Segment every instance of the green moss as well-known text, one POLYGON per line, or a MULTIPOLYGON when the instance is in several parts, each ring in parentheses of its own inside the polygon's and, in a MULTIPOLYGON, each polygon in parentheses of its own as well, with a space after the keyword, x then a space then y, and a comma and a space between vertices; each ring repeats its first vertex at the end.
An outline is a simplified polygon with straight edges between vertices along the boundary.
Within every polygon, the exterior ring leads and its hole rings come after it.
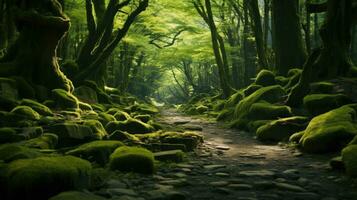
POLYGON ((49 200, 105 200, 107 199, 100 196, 95 195, 91 193, 88 193, 76 191, 65 191, 67 192, 63 192, 53 197, 49 198, 49 200))
POLYGON ((282 87, 280 86, 268 86, 270 87, 265 87, 258 90, 241 101, 239 103, 236 107, 234 112, 234 116, 235 120, 232 124, 233 127, 244 128, 242 129, 247 129, 247 123, 252 120, 248 117, 252 116, 252 114, 250 114, 250 110, 253 104, 254 104, 260 101, 265 101, 269 103, 275 103, 281 101, 282 99, 286 94, 282 87))
POLYGON ((16 142, 22 139, 20 136, 20 139, 16 133, 16 130, 12 129, 14 128, 2 127, 4 128, 0 128, 0 144, 7 143, 16 142))
POLYGON ((73 189, 83 189, 89 187, 90 179, 91 167, 90 163, 82 159, 70 156, 66 156, 64 157, 43 157, 31 159, 23 159, 12 162, 7 166, 6 173, 6 181, 7 195, 8 199, 27 199, 31 196, 31 199, 46 199, 60 192, 73 189))
POLYGON ((357 133, 356 120, 356 112, 353 108, 352 109, 353 105, 346 105, 323 114, 313 118, 306 129, 304 134, 300 141, 300 145, 302 146, 303 150, 308 152, 315 153, 320 153, 334 151, 338 150, 345 146, 349 142, 350 142, 357 133))
POLYGON ((294 133, 294 134, 290 136, 289 141, 289 142, 298 143, 299 143, 299 142, 303 136, 305 132, 306 131, 299 131, 301 132, 294 133))
POLYGON ((195 110, 198 114, 202 114, 209 110, 210 109, 206 106, 204 105, 200 105, 196 107, 195 110))
POLYGON ((96 92, 99 104, 100 103, 109 104, 113 104, 112 103, 111 97, 107 94, 101 89, 99 88, 97 84, 93 81, 92 81, 87 80, 83 82, 83 86, 86 86, 92 89, 96 92))
POLYGON ((13 100, 17 100, 19 97, 17 85, 15 80, 8 78, 0 77, 0 96, 4 98, 5 99, 13 100))
POLYGON ((350 145, 348 146, 342 150, 342 160, 344 164, 346 171, 347 174, 352 177, 357 177, 357 145, 350 145))
POLYGON ((88 111, 92 111, 93 109, 91 105, 87 103, 81 102, 77 102, 79 103, 79 107, 81 110, 88 111))
POLYGON ((124 121, 129 119, 132 117, 127 113, 123 111, 119 110, 114 114, 114 116, 116 119, 116 120, 120 121, 124 121))
POLYGON ((261 70, 258 74, 256 78, 255 83, 256 85, 267 86, 275 85, 276 83, 275 78, 275 74, 273 72, 266 70, 261 70))
POLYGON ((101 139, 107 136, 108 135, 105 129, 101 123, 97 120, 85 120, 83 123, 84 126, 86 126, 90 127, 92 131, 95 135, 99 136, 100 140, 101 139))
POLYGON ((184 158, 184 152, 180 150, 171 150, 169 151, 163 151, 154 153, 154 156, 155 160, 163 161, 168 162, 182 162, 184 158))
POLYGON ((292 77, 296 75, 300 75, 302 73, 302 69, 297 68, 292 68, 294 69, 290 69, 288 72, 288 77, 292 77))
POLYGON ((56 107, 60 109, 78 109, 79 107, 78 99, 72 94, 62 89, 56 89, 52 90, 52 98, 55 102, 56 103, 56 107))
POLYGON ((33 148, 46 149, 53 149, 57 146, 58 142, 58 136, 54 134, 48 133, 46 133, 41 136, 40 137, 31 139, 23 142, 23 145, 27 147, 33 148))
POLYGON ((33 120, 38 120, 40 119, 40 115, 30 107, 28 106, 18 106, 16 107, 10 112, 16 114, 26 119, 33 120))
POLYGON ((137 119, 145 123, 148 123, 151 119, 152 121, 152 119, 151 115, 146 114, 144 115, 137 115, 133 118, 136 119, 137 119))
POLYGON ((141 142, 139 138, 134 135, 122 131, 116 130, 110 135, 108 137, 109 140, 115 140, 122 141, 126 143, 133 144, 140 144, 141 142))
POLYGON ((149 174, 154 172, 155 167, 154 166, 154 157, 153 153, 146 149, 138 147, 130 147, 124 146, 116 149, 112 155, 110 157, 110 168, 113 170, 118 170, 128 172, 133 172, 149 174))
POLYGON ((290 79, 283 76, 276 76, 275 79, 276 83, 281 86, 283 87, 288 84, 289 80, 290 79))
POLYGON ((100 113, 99 114, 99 121, 103 124, 101 125, 105 126, 110 122, 116 121, 115 117, 112 115, 102 112, 100 113))
POLYGON ((5 162, 9 162, 20 159, 36 158, 37 157, 42 156, 42 154, 38 151, 37 150, 21 146, 22 145, 14 144, 3 144, 5 145, 0 145, 0 160, 2 160, 5 162))
POLYGON ((316 83, 311 83, 310 86, 310 93, 313 94, 331 94, 331 93, 333 90, 335 86, 336 85, 330 82, 314 82, 316 83))
POLYGON ((232 119, 234 112, 234 110, 232 109, 225 109, 220 112, 219 113, 216 119, 218 120, 216 121, 221 121, 228 120, 232 119))
POLYGON ((29 82, 24 79, 25 78, 20 76, 11 77, 16 81, 16 83, 18 90, 19 96, 23 98, 27 98, 31 99, 35 98, 36 94, 34 89, 29 82))
POLYGON ((251 107, 249 111, 249 119, 260 120, 264 120, 275 119, 279 118, 288 117, 292 115, 291 112, 291 108, 287 106, 283 105, 274 105, 267 102, 259 102, 251 105, 251 107))
POLYGON ((21 101, 21 105, 25 106, 29 106, 30 107, 37 112, 42 115, 47 116, 53 116, 53 112, 46 106, 42 104, 32 100, 28 99, 24 99, 21 101))
POLYGON ((272 141, 277 142, 287 140, 289 139, 291 135, 297 132, 304 130, 307 126, 308 118, 304 117, 294 116, 295 117, 284 118, 272 121, 258 128, 256 134, 258 139, 262 141, 272 141))
POLYGON ((145 104, 135 104, 131 106, 126 109, 129 109, 131 113, 135 112, 143 114, 148 114, 153 115, 159 113, 159 110, 155 107, 151 105, 145 104))
POLYGON ((235 106, 244 98, 244 94, 240 91, 237 92, 229 97, 225 104, 225 108, 230 108, 235 106))
POLYGON ((96 91, 91 88, 87 86, 82 86, 75 88, 74 93, 74 95, 80 100, 87 103, 97 103, 98 101, 98 99, 96 91))
POLYGON ((106 127, 106 131, 107 129, 108 133, 112 133, 116 130, 124 131, 129 133, 132 134, 142 134, 149 133, 154 131, 154 128, 148 124, 132 118, 129 119, 123 122, 116 122, 118 121, 108 123, 106 127))
POLYGON ((249 132, 255 133, 259 127, 260 127, 266 124, 271 122, 273 120, 256 120, 254 121, 247 122, 249 123, 247 125, 249 132))
POLYGON ((262 88, 264 86, 253 84, 251 85, 250 85, 246 88, 243 90, 243 93, 245 97, 246 97, 252 94, 256 91, 262 88))
POLYGON ((324 113, 339 107, 343 105, 345 105, 351 102, 347 96, 340 94, 311 94, 304 97, 303 103, 306 109, 314 116, 324 113))
POLYGON ((105 165, 109 160, 109 156, 112 154, 115 149, 119 147, 124 145, 122 142, 118 141, 95 141, 81 145, 78 147, 74 149, 67 152, 66 154, 75 156, 97 163, 101 165, 105 165))

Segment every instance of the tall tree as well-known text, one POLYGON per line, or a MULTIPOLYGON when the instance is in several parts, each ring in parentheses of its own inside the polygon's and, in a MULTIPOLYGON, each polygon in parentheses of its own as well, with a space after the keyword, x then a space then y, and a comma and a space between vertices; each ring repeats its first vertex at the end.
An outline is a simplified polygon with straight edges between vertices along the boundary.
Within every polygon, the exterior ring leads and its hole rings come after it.
POLYGON ((229 84, 228 60, 225 50, 223 38, 219 35, 214 19, 212 8, 210 0, 204 0, 205 4, 203 5, 201 1, 202 0, 194 0, 193 2, 194 6, 201 17, 202 17, 209 27, 211 35, 212 44, 213 50, 215 56, 216 62, 218 68, 220 80, 220 85, 223 92, 223 97, 226 98, 230 96, 231 92, 231 88, 229 84))
POLYGON ((272 0, 273 29, 274 39, 274 46, 276 66, 276 71, 282 75, 286 75, 289 69, 292 68, 301 67, 304 63, 306 57, 306 53, 304 48, 302 35, 301 30, 301 25, 299 15, 299 11, 298 0, 272 0))

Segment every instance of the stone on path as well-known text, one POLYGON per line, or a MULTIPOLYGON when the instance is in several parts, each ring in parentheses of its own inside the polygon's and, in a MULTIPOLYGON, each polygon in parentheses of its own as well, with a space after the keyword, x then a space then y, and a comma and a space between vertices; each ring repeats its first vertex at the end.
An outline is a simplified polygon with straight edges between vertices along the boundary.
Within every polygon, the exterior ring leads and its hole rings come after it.
POLYGON ((231 184, 229 185, 228 186, 228 187, 233 189, 236 190, 250 190, 254 187, 252 185, 246 184, 231 184))
POLYGON ((243 176, 247 176, 252 177, 250 176, 265 177, 271 177, 275 176, 275 173, 271 171, 267 170, 254 170, 250 171, 243 171, 239 172, 239 175, 243 176))
POLYGON ((216 149, 221 150, 225 150, 225 151, 230 149, 230 147, 229 146, 219 145, 221 146, 217 146, 216 149))
POLYGON ((298 192, 305 192, 307 191, 303 188, 299 186, 294 185, 286 183, 275 183, 275 186, 279 189, 291 191, 298 192))
POLYGON ((217 187, 226 186, 230 183, 227 181, 216 181, 208 183, 212 186, 217 187))
POLYGON ((205 164, 204 169, 211 170, 221 169, 222 168, 226 168, 226 165, 206 165, 205 164))

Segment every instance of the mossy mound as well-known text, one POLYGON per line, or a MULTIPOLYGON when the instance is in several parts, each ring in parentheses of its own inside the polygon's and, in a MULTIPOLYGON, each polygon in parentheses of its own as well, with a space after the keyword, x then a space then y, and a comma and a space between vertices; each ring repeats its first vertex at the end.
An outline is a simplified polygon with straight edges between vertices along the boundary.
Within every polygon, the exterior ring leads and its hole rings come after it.
POLYGON ((61 147, 75 145, 84 143, 93 140, 99 140, 103 138, 103 134, 99 133, 93 133, 92 129, 90 127, 70 122, 66 122, 64 123, 60 123, 52 125, 51 125, 47 128, 47 132, 53 133, 57 135, 59 140, 58 141, 58 145, 61 147))
POLYGON ((300 144, 303 150, 307 152, 316 153, 321 153, 334 151, 339 150, 348 144, 353 138, 357 134, 356 117, 356 111, 353 107, 357 105, 346 105, 323 114, 313 118, 306 129, 304 134, 300 140, 300 144))
POLYGON ((48 199, 51 200, 105 200, 107 199, 90 193, 75 191, 67 191, 59 194, 48 199))
POLYGON ((272 121, 258 128, 256 134, 258 139, 262 141, 272 141, 277 142, 287 140, 289 139, 291 135, 297 132, 304 130, 307 126, 308 118, 304 117, 294 116, 295 117, 284 118, 272 121))
POLYGON ((40 114, 44 116, 53 116, 53 111, 52 113, 51 109, 44 105, 35 101, 28 99, 24 99, 21 101, 21 105, 28 106, 32 108, 34 110, 40 114))
POLYGON ((23 145, 27 147, 33 148, 46 149, 53 149, 57 146, 58 142, 58 136, 54 134, 48 133, 46 133, 41 136, 40 137, 31 139, 23 142, 23 145))
POLYGON ((154 131, 154 128, 148 124, 147 124, 136 119, 131 118, 123 122, 110 122, 106 127, 106 131, 107 129, 108 133, 112 133, 116 130, 118 130, 130 133, 131 134, 142 134, 149 133, 154 131))
POLYGON ((110 140, 115 140, 124 142, 130 144, 137 144, 141 143, 140 139, 134 135, 130 134, 129 133, 118 130, 117 130, 108 136, 109 141, 110 140))
POLYGON ((126 108, 128 111, 129 109, 131 113, 135 112, 143 114, 148 114, 153 115, 159 113, 159 111, 156 107, 146 104, 137 104, 137 103, 133 105, 126 108))
POLYGON ((239 91, 240 92, 237 92, 229 97, 225 104, 224 108, 229 108, 234 107, 244 98, 244 94, 243 93, 239 91))
POLYGON ((52 99, 53 99, 55 103, 55 107, 66 110, 67 109, 73 110, 74 109, 78 109, 79 107, 78 99, 72 94, 62 89, 55 89, 53 90, 52 91, 52 99))
POLYGON ((13 100, 17 100, 19 97, 18 87, 16 82, 17 81, 9 78, 0 77, 0 96, 4 98, 5 99, 13 100))
POLYGON ((99 118, 99 121, 103 124, 101 125, 106 126, 109 122, 116 121, 116 118, 114 116, 107 113, 102 112, 98 114, 99 118))
POLYGON ((209 110, 210 109, 206 106, 204 105, 200 105, 195 108, 196 113, 200 114, 204 114, 205 112, 209 110))
POLYGON ((79 100, 79 108, 84 111, 93 111, 93 109, 91 105, 87 103, 81 102, 79 100))
POLYGON ((353 144, 355 145, 349 145, 345 148, 343 149, 341 154, 342 156, 342 160, 344 164, 346 172, 349 176, 353 177, 357 177, 357 145, 353 144))
POLYGON ((74 149, 67 152, 66 153, 66 154, 76 156, 99 164, 100 165, 104 165, 109 161, 109 157, 117 147, 124 146, 123 142, 117 141, 94 141, 81 145, 74 149))
POLYGON ((283 88, 280 86, 274 85, 276 86, 271 86, 262 88, 240 101, 238 105, 236 107, 234 112, 234 116, 235 120, 232 124, 233 127, 241 128, 243 129, 247 129, 247 123, 252 120, 248 117, 251 116, 250 111, 252 105, 261 101, 265 101, 269 103, 276 103, 282 100, 282 99, 286 94, 283 88))
POLYGON ((254 84, 249 85, 247 88, 246 87, 243 91, 243 93, 245 97, 246 97, 252 94, 256 91, 262 88, 263 88, 263 86, 254 84))
POLYGON ((12 128, 6 127, 2 127, 4 128, 0 128, 0 144, 7 143, 16 142, 21 140, 23 138, 18 136, 16 130, 12 128))
POLYGON ((330 93, 334 90, 335 84, 330 82, 314 82, 316 83, 311 83, 310 86, 310 93, 313 94, 332 94, 330 93))
POLYGON ((261 70, 258 74, 256 78, 255 83, 256 85, 267 86, 275 85, 276 83, 275 78, 275 74, 272 72, 268 70, 261 70))
POLYGON ((74 93, 74 95, 80 100, 87 103, 97 103, 98 101, 98 99, 96 91, 91 88, 87 86, 82 86, 75 88, 74 93))
POLYGON ((11 112, 12 113, 20 116, 24 118, 25 119, 34 120, 38 120, 40 119, 40 115, 30 107, 28 106, 18 106, 14 108, 11 112))
POLYGON ((152 119, 151 115, 146 114, 144 115, 137 115, 133 118, 139 120, 145 123, 148 123, 151 119, 152 121, 152 119))
POLYGON ((123 111, 118 110, 114 115, 115 119, 119 121, 124 121, 130 119, 131 117, 129 114, 123 111))
POLYGON ((182 162, 184 158, 184 152, 181 150, 170 150, 168 151, 163 151, 154 153, 154 157, 156 161, 157 160, 167 162, 182 162))
POLYGON ((289 106, 281 105, 274 105, 267 102, 259 102, 251 105, 248 116, 249 119, 260 120, 274 119, 288 117, 292 116, 291 109, 289 106))
POLYGON ((135 172, 140 173, 149 174, 153 173, 155 169, 154 162, 154 156, 152 152, 146 149, 138 147, 130 147, 124 146, 116 149, 112 155, 110 157, 110 168, 113 170, 117 170, 127 172, 135 172))
POLYGON ((289 142, 296 143, 297 145, 303 136, 305 132, 306 131, 299 131, 301 132, 297 132, 291 135, 289 139, 289 142))
POLYGON ((254 120, 256 121, 252 121, 248 122, 247 127, 249 132, 256 133, 257 129, 264 125, 266 125, 266 124, 271 122, 273 120, 254 120))
POLYGON ((275 78, 276 84, 277 84, 283 87, 287 85, 290 79, 286 77, 282 76, 276 76, 275 78))
POLYGON ((42 156, 42 154, 38 151, 37 150, 21 146, 22 145, 14 144, 2 144, 4 145, 0 145, 0 160, 2 160, 5 162, 9 162, 20 159, 36 158, 37 157, 42 156))
POLYGON ((303 100, 304 107, 314 116, 316 116, 324 113, 339 107, 343 105, 345 105, 351 102, 347 96, 340 94, 310 94, 312 95, 307 95, 303 100))
POLYGON ((6 166, 5 172, 5 185, 7 193, 5 196, 9 199, 46 199, 60 192, 73 189, 81 189, 88 188, 90 183, 91 166, 89 162, 72 156, 66 156, 62 157, 43 157, 31 159, 23 159, 12 162, 6 166))
POLYGON ((84 126, 86 126, 90 127, 93 133, 101 139, 107 136, 108 135, 105 129, 100 121, 96 120, 85 120, 83 123, 84 126))
POLYGON ((234 112, 235 111, 231 108, 232 109, 225 109, 220 112, 219 113, 217 117, 216 116, 217 121, 221 121, 228 120, 232 119, 234 112))

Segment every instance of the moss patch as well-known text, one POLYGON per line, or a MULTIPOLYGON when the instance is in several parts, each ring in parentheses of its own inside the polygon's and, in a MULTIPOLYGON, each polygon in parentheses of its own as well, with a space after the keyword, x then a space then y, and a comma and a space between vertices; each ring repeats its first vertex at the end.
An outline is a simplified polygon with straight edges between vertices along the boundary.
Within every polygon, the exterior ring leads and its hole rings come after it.
POLYGON ((32 199, 46 199, 62 191, 73 189, 82 189, 89 188, 91 167, 90 163, 82 159, 70 156, 66 156, 64 157, 43 157, 31 159, 24 159, 11 162, 6 168, 6 181, 7 195, 8 199, 27 199, 29 196, 32 199))
POLYGON ((350 142, 357 133, 356 120, 356 112, 353 108, 352 109, 353 105, 347 105, 328 112, 313 118, 306 129, 304 134, 300 141, 300 143, 304 151, 315 153, 320 153, 334 151, 338 150, 346 146, 348 142, 350 142))
POLYGON ((267 102, 259 102, 252 104, 252 105, 249 111, 249 114, 248 119, 261 120, 273 119, 287 117, 292 116, 290 107, 283 105, 274 105, 267 102))
POLYGON ((57 108, 62 109, 78 109, 79 107, 78 99, 72 94, 62 89, 56 89, 52 90, 52 99, 53 99, 55 103, 57 108))
POLYGON ((98 101, 98 99, 96 91, 91 88, 87 86, 81 86, 76 88, 75 87, 74 94, 82 101, 88 103, 97 103, 98 101))
POLYGON ((44 116, 53 116, 53 112, 46 106, 42 104, 32 100, 28 99, 24 99, 21 101, 21 105, 28 106, 32 108, 34 110, 40 114, 44 116))
POLYGON ((129 119, 132 117, 127 113, 123 111, 119 110, 114 114, 115 119, 119 121, 124 121, 129 119))
POLYGON ((17 144, 3 144, 5 145, 0 145, 0 160, 2 160, 5 162, 9 162, 20 159, 35 158, 43 155, 37 151, 37 150, 21 146, 17 144))
POLYGON ((258 74, 256 78, 255 83, 256 85, 267 86, 275 85, 276 83, 275 78, 275 74, 273 72, 266 70, 261 70, 258 74))
POLYGON ((348 146, 342 150, 342 160, 344 164, 346 171, 346 172, 349 176, 356 177, 357 177, 357 145, 350 145, 348 146))
POLYGON ((0 144, 5 143, 9 143, 18 141, 22 139, 22 137, 20 137, 16 134, 16 130, 12 128, 4 127, 2 128, 0 128, 0 144))
POLYGON ((310 86, 310 93, 313 94, 330 94, 333 90, 335 86, 336 85, 330 82, 314 82, 316 83, 311 83, 310 86))
POLYGON ((28 106, 18 106, 16 107, 10 112, 16 114, 26 119, 33 120, 38 120, 40 119, 40 115, 30 107, 28 106))
POLYGON ((229 108, 234 107, 244 98, 244 94, 243 93, 239 91, 240 92, 237 92, 229 97, 225 104, 225 108, 229 108))
POLYGON ((130 147, 124 146, 116 149, 112 155, 110 157, 110 168, 114 170, 118 170, 128 172, 133 172, 149 174, 153 173, 155 168, 154 167, 154 157, 153 153, 146 149, 138 147, 130 147))
POLYGON ((243 93, 245 97, 246 97, 252 94, 256 91, 262 88, 264 86, 253 84, 251 85, 250 85, 246 88, 243 90, 243 93))
POLYGON ((106 200, 106 198, 89 193, 82 192, 76 191, 66 191, 68 192, 63 192, 55 196, 50 198, 49 200, 106 200))
POLYGON ((75 156, 97 163, 101 165, 105 165, 109 160, 109 156, 112 154, 115 149, 119 147, 124 145, 122 142, 118 141, 95 141, 81 145, 75 149, 68 151, 66 154, 75 156))
POLYGON ((84 126, 87 126, 91 128, 92 132, 96 135, 101 139, 107 136, 107 133, 105 129, 101 123, 97 120, 85 120, 83 123, 84 126))
POLYGON ((132 134, 142 134, 149 133, 154 131, 154 128, 151 126, 145 123, 135 119, 131 118, 123 122, 110 122, 106 127, 106 131, 107 129, 108 133, 112 133, 116 130, 124 131, 129 133, 132 134))
POLYGON ((311 94, 313 95, 308 95, 304 98, 303 103, 306 109, 314 116, 315 116, 319 115, 339 107, 346 104, 350 103, 350 101, 348 97, 344 95, 340 94, 311 94))
POLYGON ((41 136, 40 137, 31 139, 23 142, 23 145, 31 148, 48 149, 53 149, 57 146, 58 142, 58 136, 54 134, 48 133, 46 133, 41 136))

